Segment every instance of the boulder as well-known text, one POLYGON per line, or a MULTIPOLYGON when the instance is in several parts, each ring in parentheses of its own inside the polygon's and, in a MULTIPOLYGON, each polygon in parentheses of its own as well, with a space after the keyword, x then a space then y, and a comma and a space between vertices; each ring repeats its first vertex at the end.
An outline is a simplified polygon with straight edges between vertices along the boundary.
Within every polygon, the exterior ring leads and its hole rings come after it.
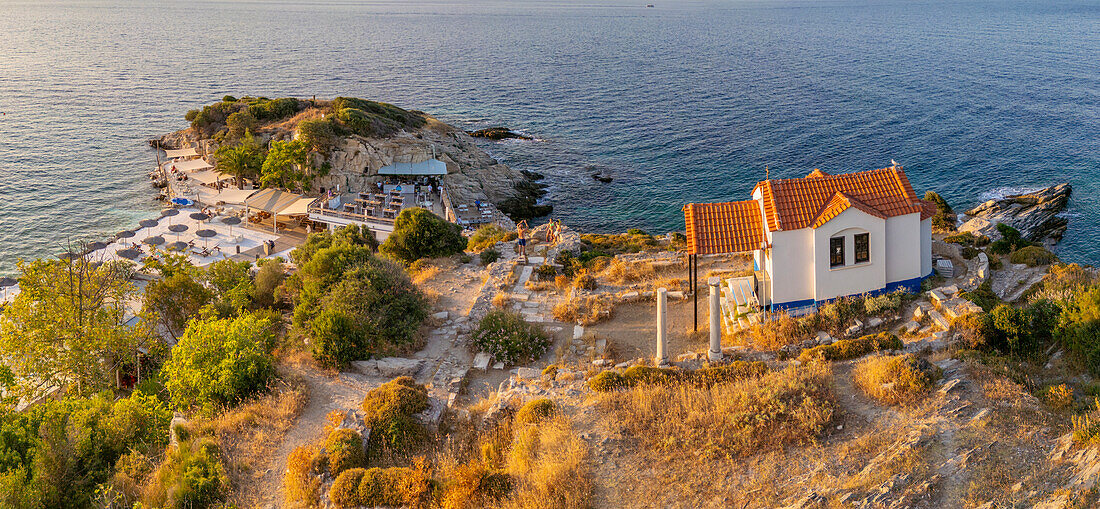
POLYGON ((1059 215, 1065 208, 1073 189, 1067 182, 1029 193, 1010 195, 1000 199, 989 200, 966 212, 970 219, 959 227, 959 231, 984 235, 992 239, 998 239, 1002 236, 996 229, 996 224, 1003 223, 1011 226, 1018 230, 1025 239, 1037 242, 1049 239, 1056 241, 1060 240, 1068 225, 1068 219, 1059 215))
POLYGON ((483 370, 487 370, 489 366, 491 359, 491 355, 485 352, 481 352, 474 356, 473 367, 476 369, 483 370))
POLYGON ((525 367, 521 367, 516 369, 516 375, 518 379, 536 379, 541 376, 541 372, 537 369, 525 367))
POLYGON ((392 357, 377 359, 376 364, 377 371, 381 377, 394 378, 402 376, 415 376, 425 361, 421 359, 415 359, 392 357))
POLYGON ((515 132, 505 127, 496 126, 473 131, 468 133, 471 137, 478 138, 482 138, 497 141, 507 139, 531 140, 531 137, 515 132))

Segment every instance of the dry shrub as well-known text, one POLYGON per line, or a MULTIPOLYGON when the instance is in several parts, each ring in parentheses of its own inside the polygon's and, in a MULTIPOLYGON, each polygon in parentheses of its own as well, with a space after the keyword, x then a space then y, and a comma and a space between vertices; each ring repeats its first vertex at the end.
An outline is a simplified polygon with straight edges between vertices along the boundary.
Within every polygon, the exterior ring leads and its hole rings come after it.
POLYGON ((269 463, 284 436, 305 406, 309 398, 306 386, 298 380, 279 380, 269 392, 227 410, 210 421, 200 421, 193 423, 197 433, 213 435, 226 458, 233 458, 225 465, 233 490, 229 500, 240 506, 247 506, 256 504, 263 496, 263 485, 252 475, 254 469, 269 463))
POLYGON ((335 476, 346 470, 366 466, 366 459, 363 447, 363 438, 356 430, 344 428, 335 430, 329 434, 325 441, 325 449, 328 455, 328 470, 330 474, 335 476))
POLYGON ((1059 384, 1047 388, 1044 395, 1047 403, 1052 407, 1059 410, 1063 410, 1071 408, 1074 404, 1074 392, 1073 388, 1065 384, 1059 384))
POLYGON ((616 258, 610 262, 608 266, 602 272, 603 277, 613 284, 620 285, 634 283, 651 279, 656 278, 656 272, 652 263, 646 262, 625 262, 616 258))
POLYGON ((799 320, 790 316, 786 313, 779 313, 774 315, 769 319, 753 325, 748 330, 748 337, 751 344, 757 348, 767 350, 775 350, 787 345, 799 343, 809 338, 810 331, 805 328, 799 320))
POLYGON ((1094 398, 1095 409, 1082 415, 1076 415, 1071 418, 1074 439, 1077 443, 1085 446, 1100 443, 1100 399, 1094 398))
POLYGON ((703 447, 695 453, 719 456, 729 453, 745 456, 791 444, 810 443, 824 432, 839 408, 830 383, 831 372, 826 364, 816 362, 726 384, 715 384, 705 388, 690 382, 661 385, 639 385, 630 390, 605 392, 597 395, 599 405, 607 422, 627 429, 631 435, 648 438, 650 446, 658 449, 679 450, 694 446, 703 447))
POLYGON ((405 467, 381 468, 371 468, 365 471, 360 479, 357 492, 357 505, 369 507, 423 507, 427 505, 430 494, 430 480, 427 465, 422 459, 418 458, 413 464, 412 468, 405 467))
POLYGON ((508 475, 493 468, 489 463, 482 461, 475 461, 470 463, 457 464, 445 469, 445 476, 449 481, 439 500, 440 506, 444 509, 479 509, 493 506, 513 491, 514 487, 514 480, 508 475))
POLYGON ((359 506, 359 485, 366 471, 364 468, 352 468, 341 473, 337 476, 330 489, 329 494, 330 501, 337 507, 352 507, 359 506))
POLYGON ((417 285, 421 285, 438 275, 440 271, 439 267, 434 266, 430 266, 416 273, 412 278, 413 283, 417 285))
POLYGON ((893 356, 875 356, 861 361, 856 367, 852 375, 857 386, 869 396, 886 404, 910 406, 919 402, 930 392, 936 380, 942 376, 942 370, 924 359, 911 354, 893 356))
POLYGON ((556 288, 555 282, 549 281, 540 281, 528 280, 525 284, 525 288, 531 291, 546 291, 551 290, 556 288))
POLYGON ((703 368, 693 371, 686 371, 674 368, 662 368, 642 366, 633 366, 621 373, 613 370, 604 371, 588 380, 587 384, 594 390, 601 392, 644 385, 658 385, 671 386, 689 382, 701 387, 707 387, 722 383, 730 383, 762 375, 768 370, 767 365, 760 361, 735 361, 728 364, 703 368))
POLYGON ((598 286, 597 279, 586 271, 583 271, 574 278, 573 283, 574 288, 588 290, 595 290, 598 286))
POLYGON ((492 300, 492 306, 497 309, 503 309, 509 304, 510 298, 508 294, 503 292, 500 292, 495 295, 492 300))
POLYGON ((588 449, 586 444, 571 431, 568 421, 563 418, 555 418, 535 427, 527 427, 517 434, 508 455, 506 471, 515 481, 515 491, 503 505, 510 508, 537 509, 546 508, 575 509, 588 508, 593 486, 591 467, 588 462, 588 449))
POLYGON ((576 322, 586 326, 591 325, 611 316, 613 305, 610 297, 605 295, 578 296, 572 292, 567 299, 560 302, 553 309, 554 317, 558 320, 564 322, 576 322))
POLYGON ((319 475, 323 472, 327 461, 320 448, 314 445, 305 445, 295 448, 288 457, 287 464, 287 470, 284 480, 284 489, 287 501, 292 504, 297 504, 303 507, 317 507, 320 502, 320 489, 321 479, 319 475))
POLYGON ((426 387, 418 384, 410 377, 403 376, 394 379, 368 392, 361 405, 364 416, 364 422, 371 430, 368 446, 368 455, 373 458, 384 451, 392 454, 403 455, 423 443, 427 436, 425 428, 414 416, 427 409, 429 405, 426 387))
POLYGON ((571 284, 571 281, 569 277, 565 275, 557 275, 554 279, 554 283, 556 287, 560 290, 565 290, 569 288, 571 284))
POLYGON ((539 424, 553 417, 557 412, 557 406, 552 400, 544 398, 533 400, 525 404, 516 414, 514 419, 515 425, 539 424))

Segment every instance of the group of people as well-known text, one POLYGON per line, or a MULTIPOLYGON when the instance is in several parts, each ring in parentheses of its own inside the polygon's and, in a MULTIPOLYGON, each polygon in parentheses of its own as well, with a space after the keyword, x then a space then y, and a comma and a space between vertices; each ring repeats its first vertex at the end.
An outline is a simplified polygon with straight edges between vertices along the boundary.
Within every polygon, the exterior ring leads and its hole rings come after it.
MULTIPOLYGON (((529 226, 526 220, 522 220, 517 225, 517 244, 519 253, 523 258, 524 264, 528 263, 528 255, 526 249, 528 241, 529 226)), ((559 240, 563 226, 560 220, 549 220, 546 230, 545 239, 547 243, 553 243, 559 240)))

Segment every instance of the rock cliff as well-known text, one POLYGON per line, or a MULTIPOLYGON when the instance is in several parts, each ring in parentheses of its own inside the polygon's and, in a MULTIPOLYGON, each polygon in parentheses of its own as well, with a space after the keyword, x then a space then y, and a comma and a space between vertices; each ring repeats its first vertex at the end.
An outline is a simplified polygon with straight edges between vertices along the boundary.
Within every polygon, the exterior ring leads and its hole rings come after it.
MULTIPOLYGON (((378 171, 381 167, 397 162, 418 163, 434 157, 444 162, 449 172, 442 180, 455 203, 471 203, 475 200, 488 201, 498 205, 510 201, 533 200, 531 188, 537 188, 530 175, 501 163, 494 159, 478 146, 469 134, 427 115, 426 121, 421 128, 400 131, 393 135, 384 137, 366 137, 353 134, 338 138, 329 153, 313 152, 310 156, 315 166, 319 167, 326 162, 332 166, 328 175, 314 180, 313 187, 330 189, 339 185, 341 190, 367 190, 379 178, 378 171)), ((211 160, 219 144, 192 127, 158 137, 150 142, 164 148, 196 147, 211 160)), ((295 137, 298 122, 321 116, 318 110, 314 116, 307 110, 289 121, 259 128, 254 131, 255 136, 264 142, 274 139, 287 139, 295 137)))
POLYGON ((995 240, 1001 238, 995 227, 999 223, 1004 223, 1018 229, 1024 238, 1037 242, 1048 240, 1055 242, 1060 240, 1068 225, 1068 219, 1059 215, 1065 209, 1072 191, 1071 186, 1066 182, 1031 193, 1008 196, 1002 199, 987 201, 965 213, 969 218, 959 227, 959 231, 984 235, 995 240))

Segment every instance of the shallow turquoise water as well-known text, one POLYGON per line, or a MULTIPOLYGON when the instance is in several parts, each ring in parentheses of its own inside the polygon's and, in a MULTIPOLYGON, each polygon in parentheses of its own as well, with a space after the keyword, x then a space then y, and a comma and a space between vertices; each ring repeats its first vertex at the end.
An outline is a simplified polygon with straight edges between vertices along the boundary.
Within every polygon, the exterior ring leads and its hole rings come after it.
POLYGON ((832 172, 883 167, 893 158, 904 165, 917 190, 937 190, 962 207, 1008 188, 1030 188, 1069 180, 1075 186, 1070 229, 1058 252, 1071 261, 1100 262, 1096 174, 1100 168, 1100 4, 1084 1, 914 2, 867 0, 856 1, 660 2, 651 10, 641 2, 272 2, 112 2, 0 2, 0 257, 0 273, 13 272, 15 259, 60 253, 65 240, 101 236, 126 228, 158 208, 144 177, 155 161, 145 139, 184 126, 183 112, 227 95, 364 96, 426 111, 469 128, 500 124, 523 130, 542 141, 487 143, 486 149, 512 166, 546 173, 557 218, 586 230, 617 231, 636 226, 655 231, 681 229, 684 202, 744 199, 769 165, 773 177, 800 176, 816 167, 832 172), (612 184, 600 184, 588 176, 597 169, 616 177, 612 184))

